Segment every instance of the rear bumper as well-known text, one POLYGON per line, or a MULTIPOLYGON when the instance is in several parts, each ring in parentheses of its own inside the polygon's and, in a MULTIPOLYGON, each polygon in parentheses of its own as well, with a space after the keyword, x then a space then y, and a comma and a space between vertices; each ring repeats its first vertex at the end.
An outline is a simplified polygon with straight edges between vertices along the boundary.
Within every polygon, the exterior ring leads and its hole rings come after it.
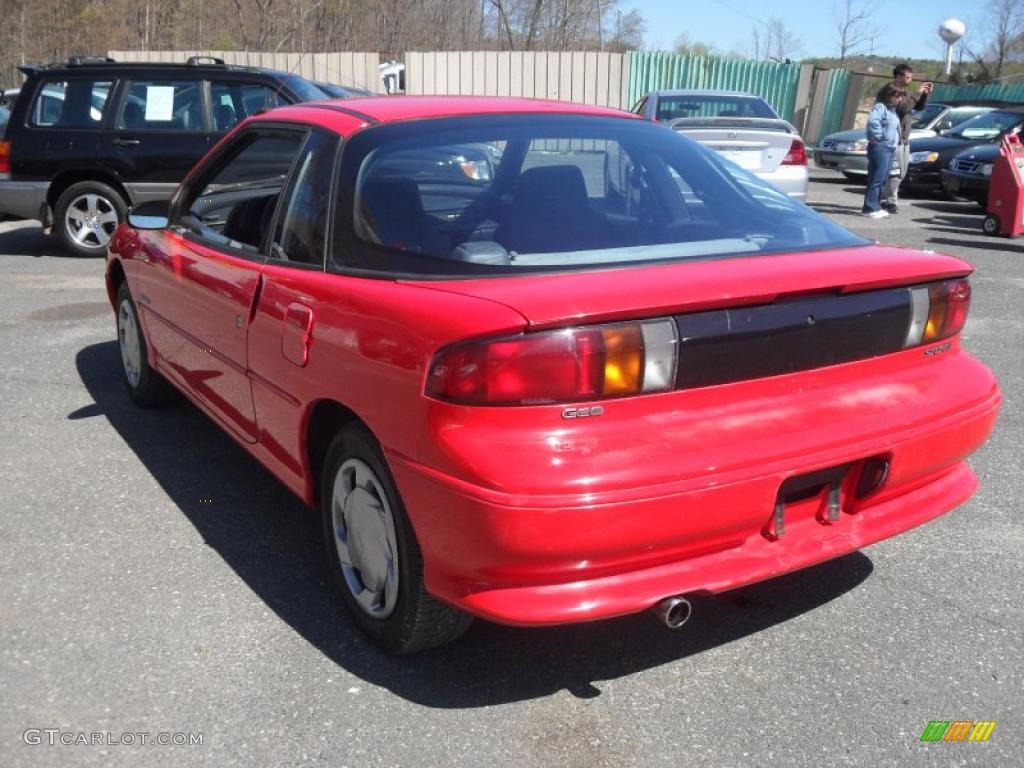
POLYGON ((6 216, 19 219, 41 219, 43 207, 46 203, 46 197, 49 187, 49 182, 25 182, 2 180, 0 184, 0 217, 6 216))
POLYGON ((757 175, 791 197, 802 201, 806 199, 809 181, 808 169, 806 165, 790 165, 786 166, 780 166, 774 171, 770 173, 757 173, 757 175))
MULTIPOLYGON (((710 443, 702 456, 673 455, 670 435, 635 435, 677 458, 682 480, 646 485, 639 479, 654 476, 655 452, 646 466, 630 466, 638 483, 616 490, 600 490, 601 470, 596 468, 590 493, 568 486, 563 493, 520 493, 507 484, 501 489, 468 482, 400 456, 387 455, 423 551, 427 589, 436 597, 480 617, 506 624, 543 625, 594 620, 646 610, 666 596, 695 592, 716 593, 806 567, 854 551, 935 518, 970 498, 977 481, 963 460, 987 439, 994 425, 1000 399, 994 380, 984 367, 962 354, 961 374, 973 380, 967 388, 985 393, 969 402, 948 403, 945 413, 896 430, 885 428, 909 404, 898 396, 895 383, 890 389, 891 402, 882 405, 852 389, 843 398, 865 397, 864 419, 873 429, 857 437, 823 427, 811 442, 793 431, 786 454, 774 453, 738 421, 732 428, 723 414, 718 424, 724 440, 743 442, 745 430, 751 440, 748 462, 730 472, 715 466, 716 447, 710 443), (889 478, 878 491, 862 499, 854 498, 855 475, 843 486, 840 520, 827 522, 821 497, 786 503, 784 536, 772 533, 773 512, 781 483, 792 476, 879 456, 889 459, 889 478), (704 464, 704 473, 688 476, 688 468, 704 464)), ((807 411, 815 411, 813 387, 802 395, 807 411)), ((492 440, 490 449, 502 451, 502 440, 492 440)), ((964 380, 948 384, 964 391, 964 380)), ((505 464, 517 464, 514 456, 505 456, 505 464)))

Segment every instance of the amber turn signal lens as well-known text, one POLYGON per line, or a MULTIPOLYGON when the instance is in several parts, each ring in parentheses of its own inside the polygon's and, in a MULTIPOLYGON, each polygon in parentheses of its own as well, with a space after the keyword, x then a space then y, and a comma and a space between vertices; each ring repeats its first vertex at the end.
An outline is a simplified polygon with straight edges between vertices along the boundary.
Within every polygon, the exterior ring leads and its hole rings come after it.
POLYGON ((643 367, 643 339, 640 324, 630 324, 621 326, 613 326, 602 330, 605 353, 603 394, 607 396, 641 392, 643 367))

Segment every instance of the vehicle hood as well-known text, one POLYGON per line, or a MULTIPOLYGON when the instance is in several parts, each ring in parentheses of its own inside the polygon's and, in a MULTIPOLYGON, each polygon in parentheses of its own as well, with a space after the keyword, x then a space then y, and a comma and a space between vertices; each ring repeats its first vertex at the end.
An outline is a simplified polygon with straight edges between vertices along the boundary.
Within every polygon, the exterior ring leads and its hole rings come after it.
POLYGON ((958 139, 945 136, 932 137, 912 140, 909 148, 911 152, 930 151, 942 152, 946 150, 961 151, 972 146, 977 146, 988 143, 982 141, 958 139))
POLYGON ((935 252, 876 245, 868 245, 832 250, 688 261, 672 264, 491 278, 444 281, 409 280, 404 282, 422 287, 490 300, 518 311, 533 329, 656 316, 714 308, 769 303, 783 297, 816 292, 850 292, 922 282, 969 274, 971 266, 960 259, 935 252))
POLYGON ((965 151, 960 152, 956 156, 957 159, 971 160, 988 163, 994 162, 999 153, 1000 144, 992 144, 972 147, 965 151))

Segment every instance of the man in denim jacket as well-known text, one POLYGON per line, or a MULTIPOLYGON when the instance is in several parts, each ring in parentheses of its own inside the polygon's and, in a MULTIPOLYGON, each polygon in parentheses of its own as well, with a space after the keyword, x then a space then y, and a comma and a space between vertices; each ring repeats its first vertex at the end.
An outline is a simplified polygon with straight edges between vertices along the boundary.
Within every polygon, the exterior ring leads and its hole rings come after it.
POLYGON ((883 218, 889 213, 881 207, 882 192, 888 178, 894 153, 900 141, 900 119, 895 110, 901 96, 901 91, 892 85, 887 85, 879 93, 878 98, 869 115, 866 130, 868 145, 868 178, 862 215, 872 218, 883 218))

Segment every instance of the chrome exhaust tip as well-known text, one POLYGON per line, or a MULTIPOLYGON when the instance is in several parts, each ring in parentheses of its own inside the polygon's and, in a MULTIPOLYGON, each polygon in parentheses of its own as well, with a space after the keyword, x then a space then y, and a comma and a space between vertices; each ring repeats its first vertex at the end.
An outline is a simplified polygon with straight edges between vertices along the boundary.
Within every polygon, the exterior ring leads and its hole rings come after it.
POLYGON ((669 629, 680 629, 690 618, 692 611, 691 603, 684 596, 672 596, 660 601, 650 609, 669 629))

